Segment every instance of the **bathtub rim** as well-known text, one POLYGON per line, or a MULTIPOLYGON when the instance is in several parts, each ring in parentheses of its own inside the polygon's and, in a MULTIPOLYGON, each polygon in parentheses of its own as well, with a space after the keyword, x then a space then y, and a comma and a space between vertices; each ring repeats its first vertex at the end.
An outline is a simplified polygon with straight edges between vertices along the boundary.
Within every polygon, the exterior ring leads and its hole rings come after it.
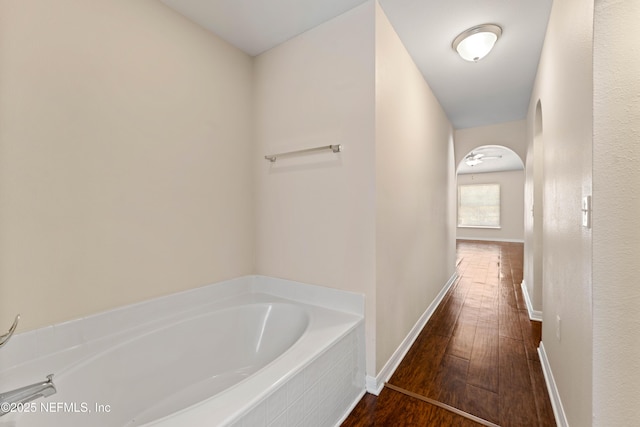
MULTIPOLYGON (((163 330, 195 320, 202 319, 209 316, 245 307, 269 305, 290 305, 307 309, 301 304, 277 297, 279 299, 264 300, 260 300, 260 295, 267 295, 272 296, 268 294, 252 293, 248 294, 243 294, 225 299, 225 303, 232 302, 246 295, 255 296, 258 298, 247 301, 238 301, 237 304, 229 306, 226 305, 218 307, 212 304, 207 304, 197 310, 195 309, 189 312, 188 317, 184 317, 186 313, 182 312, 163 319, 163 323, 153 323, 153 325, 147 325, 143 328, 130 330, 119 339, 116 344, 112 346, 102 346, 98 349, 77 360, 77 362, 57 371, 56 377, 60 379, 72 374, 93 361, 113 351, 116 351, 121 348, 132 342, 163 330), (208 307, 213 310, 207 310, 208 307)), ((298 338, 296 342, 301 338, 309 327, 310 321, 309 316, 305 315, 306 324, 303 331, 298 338)), ((264 366, 266 367, 271 361, 264 366)))
POLYGON ((163 295, 29 331, 16 333, 12 338, 11 343, 0 352, 0 379, 9 371, 21 366, 36 363, 40 360, 65 353, 81 353, 88 347, 98 347, 111 339, 119 338, 123 335, 142 328, 150 328, 171 318, 198 309, 204 305, 215 304, 244 293, 264 293, 300 303, 322 307, 363 317, 365 312, 365 303, 363 294, 280 278, 261 275, 246 275, 170 294, 163 295))
MULTIPOLYGON (((309 306, 323 311, 328 315, 342 314, 345 318, 337 319, 339 333, 335 329, 329 330, 317 324, 311 325, 318 313, 311 314, 312 319, 309 326, 301 338, 290 348, 252 376, 217 395, 213 396, 165 417, 153 421, 139 426, 172 427, 186 425, 215 425, 221 427, 231 425, 240 417, 258 406, 270 395, 279 389, 295 376, 301 374, 304 369, 327 353, 336 344, 360 326, 364 327, 364 318, 342 312, 337 312, 323 307, 309 306), (320 346, 316 336, 312 337, 307 335, 309 331, 319 326, 323 329, 320 346), (306 354, 309 350, 305 345, 308 341, 313 341, 313 345, 318 347, 312 354, 306 354), (300 358, 301 353, 306 357, 300 358)), ((364 391, 364 381, 361 389, 364 391)))
MULTIPOLYGON (((322 345, 322 350, 301 361, 292 359, 287 370, 282 372, 278 379, 261 388, 261 392, 247 400, 248 391, 243 386, 244 392, 239 392, 244 404, 225 416, 220 425, 224 425, 238 416, 249 411, 267 397, 272 390, 277 389, 327 351, 331 346, 364 322, 364 295, 341 290, 259 275, 249 275, 151 299, 81 318, 16 335, 12 343, 0 356, 0 366, 5 367, 0 373, 0 378, 34 364, 37 365, 51 357, 57 358, 59 366, 68 365, 68 359, 83 359, 103 350, 114 340, 119 340, 128 334, 141 334, 145 330, 156 330, 160 324, 206 307, 222 306, 238 296, 261 294, 318 309, 324 309, 341 314, 351 319, 343 330, 332 338, 327 347, 322 345), (133 319, 146 318, 145 313, 159 313, 163 315, 130 328, 133 319), (7 364, 12 357, 20 363, 7 364)), ((183 411, 192 411, 203 406, 211 406, 208 398, 168 416, 143 425, 172 425, 170 420, 183 411)), ((48 374, 51 369, 40 368, 27 380, 14 381, 16 387, 33 379, 48 374)), ((3 381, 3 388, 12 389, 12 384, 3 381)), ((254 382, 269 381, 260 376, 254 382)), ((231 406, 228 402, 222 405, 225 411, 231 406)), ((284 356, 280 354, 269 366, 284 356)), ((290 354, 290 349, 283 354, 290 354)))

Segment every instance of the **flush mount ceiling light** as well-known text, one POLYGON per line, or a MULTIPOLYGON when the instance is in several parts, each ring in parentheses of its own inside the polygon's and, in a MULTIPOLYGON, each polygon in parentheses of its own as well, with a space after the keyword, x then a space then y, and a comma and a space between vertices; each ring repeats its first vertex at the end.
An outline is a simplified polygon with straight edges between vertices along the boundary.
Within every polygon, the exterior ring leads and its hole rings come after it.
POLYGON ((492 49, 494 45, 502 33, 502 29, 498 25, 492 24, 483 24, 467 29, 456 37, 452 44, 453 49, 464 59, 471 62, 477 62, 488 54, 492 49))

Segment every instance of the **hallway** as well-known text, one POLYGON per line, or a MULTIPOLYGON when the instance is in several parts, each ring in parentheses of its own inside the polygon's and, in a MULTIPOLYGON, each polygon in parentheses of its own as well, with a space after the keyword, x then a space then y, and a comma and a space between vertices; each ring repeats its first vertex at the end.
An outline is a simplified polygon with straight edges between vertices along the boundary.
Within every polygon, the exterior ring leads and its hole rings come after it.
POLYGON ((537 351, 537 347, 541 337, 541 323, 529 321, 520 286, 522 280, 523 244, 470 241, 457 241, 457 280, 429 321, 379 396, 366 394, 342 425, 346 427, 357 426, 465 426, 498 425, 503 427, 514 426, 555 426, 553 411, 549 400, 537 351), (483 419, 478 422, 428 402, 432 400, 483 419))

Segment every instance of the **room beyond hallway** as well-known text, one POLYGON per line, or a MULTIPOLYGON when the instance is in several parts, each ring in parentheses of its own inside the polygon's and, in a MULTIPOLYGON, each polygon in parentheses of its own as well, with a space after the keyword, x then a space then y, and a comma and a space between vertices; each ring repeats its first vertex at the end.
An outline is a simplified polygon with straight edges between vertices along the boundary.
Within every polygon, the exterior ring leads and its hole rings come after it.
POLYGON ((521 243, 466 241, 457 242, 457 281, 447 294, 379 396, 366 394, 342 425, 346 427, 357 426, 469 426, 498 425, 503 427, 518 426, 555 426, 553 411, 547 392, 537 350, 541 337, 541 324, 529 320, 520 285, 522 279, 523 247, 521 243), (436 401, 485 420, 484 425, 428 402, 436 401))

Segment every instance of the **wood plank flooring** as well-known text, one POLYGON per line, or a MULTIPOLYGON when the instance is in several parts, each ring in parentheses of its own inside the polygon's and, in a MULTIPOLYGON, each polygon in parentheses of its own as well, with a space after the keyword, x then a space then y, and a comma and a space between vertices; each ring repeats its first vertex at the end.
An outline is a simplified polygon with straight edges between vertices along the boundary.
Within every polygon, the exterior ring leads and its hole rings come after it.
MULTIPOLYGON (((522 279, 523 245, 519 243, 508 243, 469 241, 457 241, 457 263, 458 279, 435 312, 389 381, 394 386, 453 407, 503 427, 518 426, 555 426, 553 412, 546 388, 537 350, 541 334, 541 324, 529 320, 520 286, 522 279)), ((385 387, 379 396, 366 394, 342 425, 346 427, 355 426, 477 426, 482 425, 434 405, 385 387)))

